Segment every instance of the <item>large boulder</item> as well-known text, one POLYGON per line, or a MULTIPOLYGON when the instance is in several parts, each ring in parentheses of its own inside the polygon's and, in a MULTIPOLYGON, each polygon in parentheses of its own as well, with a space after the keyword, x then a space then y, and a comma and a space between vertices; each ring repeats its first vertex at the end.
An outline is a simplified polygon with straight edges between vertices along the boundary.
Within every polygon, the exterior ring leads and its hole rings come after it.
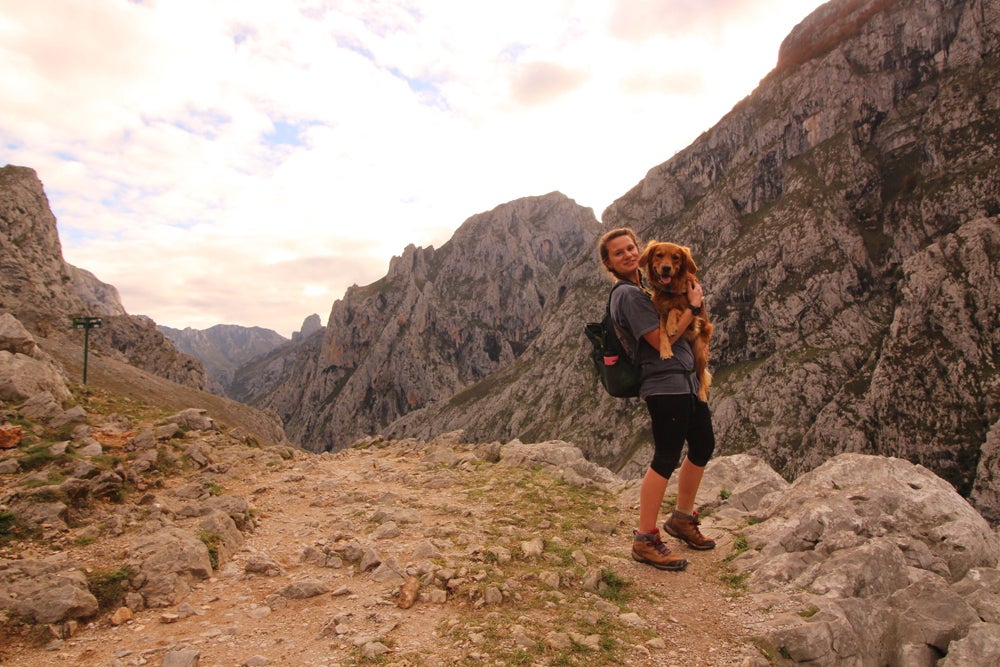
POLYGON ((37 360, 26 355, 0 350, 0 400, 15 402, 23 401, 39 393, 47 392, 62 400, 69 399, 71 395, 63 376, 52 364, 37 360))
POLYGON ((69 620, 86 618, 98 613, 99 606, 96 597, 90 593, 85 575, 72 563, 52 563, 36 560, 0 560, 0 608, 30 619, 38 623, 58 623, 69 620))
MULTIPOLYGON (((982 622, 994 625, 1000 612, 1000 539, 983 517, 944 480, 923 467, 900 459, 843 453, 796 480, 786 490, 769 493, 750 516, 759 522, 743 528, 748 549, 733 560, 733 564, 746 578, 750 592, 760 605, 770 607, 774 613, 759 629, 760 644, 783 664, 838 665, 932 665, 982 622)), ((989 629, 979 629, 966 646, 988 645, 993 637, 989 629)))
POLYGON ((844 548, 857 548, 867 541, 879 538, 893 542, 903 554, 908 565, 935 572, 952 583, 962 579, 972 567, 995 567, 1000 556, 1000 540, 982 516, 945 481, 922 466, 899 459, 847 453, 840 455, 796 480, 785 493, 775 497, 766 521, 747 530, 747 538, 754 550, 744 555, 742 562, 756 571, 751 580, 751 589, 764 591, 779 582, 792 580, 803 574, 809 563, 802 556, 809 553, 831 555, 844 548))
POLYGON ((136 573, 131 582, 134 589, 142 595, 145 605, 150 608, 167 607, 177 603, 189 593, 193 582, 209 578, 213 571, 208 549, 205 543, 192 532, 175 527, 166 527, 154 533, 140 537, 128 550, 129 563, 136 573))

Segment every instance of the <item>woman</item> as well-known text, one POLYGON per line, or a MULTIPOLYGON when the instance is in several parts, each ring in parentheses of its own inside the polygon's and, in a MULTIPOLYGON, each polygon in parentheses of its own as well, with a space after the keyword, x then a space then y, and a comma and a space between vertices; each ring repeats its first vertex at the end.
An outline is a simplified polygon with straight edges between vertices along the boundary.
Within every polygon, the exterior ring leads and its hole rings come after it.
POLYGON ((639 265, 640 250, 634 232, 627 227, 606 232, 599 240, 598 249, 604 267, 614 278, 631 284, 615 290, 611 298, 611 315, 626 348, 633 351, 641 370, 640 398, 645 400, 651 420, 655 454, 641 484, 638 528, 634 532, 632 556, 635 560, 665 570, 684 570, 687 560, 673 554, 660 538, 657 520, 670 476, 678 466, 683 446, 687 442, 687 455, 680 465, 676 510, 663 524, 664 531, 683 541, 691 548, 702 550, 715 548, 715 542, 701 534, 694 506, 704 469, 714 450, 714 434, 709 406, 697 397, 699 386, 690 345, 680 336, 704 304, 701 285, 689 285, 688 294, 691 309, 681 316, 677 334, 670 339, 674 354, 671 359, 661 360, 659 354, 659 318, 647 293, 642 289, 639 265))

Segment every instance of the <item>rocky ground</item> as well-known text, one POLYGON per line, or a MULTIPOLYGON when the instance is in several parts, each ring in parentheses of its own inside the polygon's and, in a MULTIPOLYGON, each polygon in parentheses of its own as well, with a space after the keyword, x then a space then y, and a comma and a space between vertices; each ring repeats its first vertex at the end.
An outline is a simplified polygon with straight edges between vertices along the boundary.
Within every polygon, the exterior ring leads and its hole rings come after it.
MULTIPOLYGON (((77 623, 37 624, 14 613, 0 614, 0 667, 64 664, 95 665, 621 665, 767 665, 752 643, 750 625, 758 616, 726 561, 739 547, 738 530, 705 516, 702 528, 720 541, 715 551, 695 552, 669 540, 691 562, 685 573, 663 573, 628 558, 636 504, 636 488, 584 467, 552 465, 546 452, 567 450, 561 442, 526 446, 516 459, 505 456, 511 446, 464 444, 457 436, 432 442, 372 440, 337 454, 312 455, 285 447, 259 445, 226 433, 224 425, 217 431, 185 431, 156 442, 158 462, 111 500, 93 501, 63 528, 46 527, 26 537, 9 532, 0 545, 0 559, 76 562, 91 576, 135 566, 137 540, 166 526, 193 527, 199 519, 184 508, 209 499, 243 498, 249 504, 240 544, 231 555, 215 549, 216 565, 208 578, 189 577, 190 587, 165 606, 148 608, 127 578, 117 595, 105 595, 100 612, 77 623)), ((98 417, 89 403, 91 434, 125 471, 141 452, 132 446, 143 425, 140 418, 98 417)), ((12 499, 27 477, 59 480, 42 469, 30 474, 0 474, 1 498, 12 499)))

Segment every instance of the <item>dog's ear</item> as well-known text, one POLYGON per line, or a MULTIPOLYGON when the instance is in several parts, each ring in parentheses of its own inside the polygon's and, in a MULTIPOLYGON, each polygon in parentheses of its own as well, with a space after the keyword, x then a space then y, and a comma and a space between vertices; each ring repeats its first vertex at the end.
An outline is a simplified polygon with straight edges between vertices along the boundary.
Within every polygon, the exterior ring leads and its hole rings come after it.
POLYGON ((683 253, 687 271, 692 274, 696 273, 699 270, 693 259, 691 252, 689 248, 684 246, 680 246, 683 253))
POLYGON ((652 251, 658 243, 658 241, 652 240, 648 242, 646 247, 638 260, 640 268, 646 267, 649 263, 652 251))

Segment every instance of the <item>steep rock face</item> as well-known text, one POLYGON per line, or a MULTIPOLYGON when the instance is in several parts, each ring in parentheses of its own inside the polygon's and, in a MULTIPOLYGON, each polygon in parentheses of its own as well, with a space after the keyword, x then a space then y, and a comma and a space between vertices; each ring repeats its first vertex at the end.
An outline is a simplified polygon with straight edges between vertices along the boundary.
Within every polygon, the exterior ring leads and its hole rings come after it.
POLYGON ((27 329, 38 336, 40 346, 45 347, 45 338, 56 337, 82 342, 83 334, 72 330, 71 318, 78 315, 102 316, 102 327, 91 329, 89 338, 94 350, 105 353, 156 375, 199 389, 205 387, 205 374, 200 362, 188 355, 180 354, 147 317, 127 315, 115 288, 100 281, 90 272, 73 267, 63 260, 56 224, 41 182, 33 169, 8 165, 0 169, 0 310, 13 313, 27 329))
POLYGON ((89 313, 96 316, 122 316, 127 314, 117 289, 113 286, 101 281, 91 272, 66 264, 72 286, 74 290, 88 308, 89 313))
POLYGON ((360 435, 373 433, 399 416, 446 397, 512 363, 541 332, 546 303, 558 295, 562 265, 592 245, 598 226, 592 211, 557 193, 514 201, 468 219, 441 249, 407 247, 401 256, 393 259, 386 278, 367 286, 349 288, 343 300, 334 303, 326 329, 305 339, 299 347, 281 351, 240 370, 234 379, 233 396, 256 406, 271 408, 282 416, 290 439, 313 451, 342 449, 360 435))
MULTIPOLYGON (((890 454, 925 464, 967 494, 972 490, 982 447, 1000 417, 998 302, 997 236, 1000 190, 997 149, 1000 126, 1000 2, 990 1, 866 2, 844 0, 825 4, 792 32, 782 48, 781 64, 754 92, 686 150, 656 168, 603 214, 603 227, 632 226, 642 238, 678 241, 691 247, 699 264, 715 328, 712 365, 717 377, 711 398, 720 452, 754 452, 791 478, 841 451, 890 454)), ((592 249, 572 262, 562 276, 566 289, 550 307, 539 338, 514 364, 451 398, 407 415, 386 429, 388 434, 424 436, 462 427, 474 440, 567 438, 579 444, 592 460, 629 476, 641 475, 650 457, 644 406, 603 396, 587 363, 581 324, 600 317, 607 291, 592 249)), ((996 469, 980 472, 977 498, 997 498, 996 469)))
POLYGON ((257 357, 268 353, 290 341, 274 331, 260 327, 246 327, 235 325, 217 325, 204 330, 196 330, 189 327, 182 330, 157 324, 157 329, 170 340, 182 352, 199 360, 205 368, 208 390, 217 395, 226 396, 236 369, 257 357))
POLYGON ((72 314, 84 312, 84 304, 73 288, 70 270, 63 260, 55 219, 51 211, 41 183, 32 169, 7 165, 0 169, 0 273, 0 308, 13 313, 29 330, 44 335, 55 326, 69 327, 68 317, 72 314))

